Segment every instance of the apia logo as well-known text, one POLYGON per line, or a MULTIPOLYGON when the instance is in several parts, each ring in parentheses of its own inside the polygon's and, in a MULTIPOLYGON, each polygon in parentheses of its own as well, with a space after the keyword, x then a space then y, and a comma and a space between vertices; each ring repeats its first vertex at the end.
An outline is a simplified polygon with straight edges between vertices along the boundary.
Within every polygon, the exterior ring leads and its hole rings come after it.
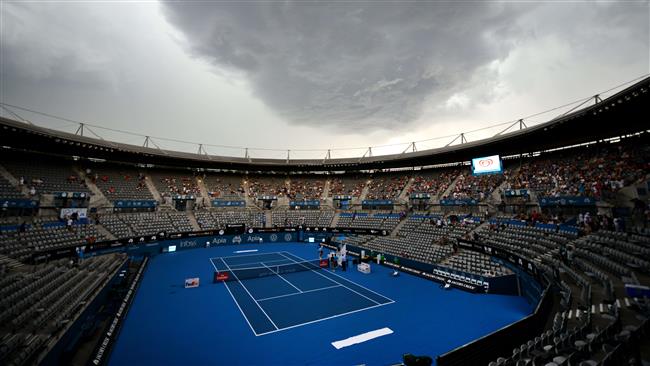
POLYGON ((261 241, 263 239, 259 236, 255 235, 250 235, 246 237, 246 242, 253 243, 257 243, 261 241))
POLYGON ((241 244, 242 240, 241 236, 235 236, 232 240, 233 244, 241 244))
POLYGON ((278 236, 275 234, 271 234, 270 237, 270 241, 272 242, 276 242, 278 240, 278 236))
POLYGON ((218 245, 219 244, 225 244, 227 243, 227 239, 223 238, 215 238, 212 240, 212 244, 218 245))

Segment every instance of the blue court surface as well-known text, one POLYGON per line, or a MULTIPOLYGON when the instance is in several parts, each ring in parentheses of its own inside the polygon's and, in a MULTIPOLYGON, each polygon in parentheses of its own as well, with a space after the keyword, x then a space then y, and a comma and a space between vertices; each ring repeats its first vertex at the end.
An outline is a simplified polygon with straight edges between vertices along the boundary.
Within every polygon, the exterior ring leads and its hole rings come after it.
POLYGON ((364 274, 351 267, 346 272, 327 269, 313 269, 287 273, 277 270, 280 266, 317 258, 316 244, 291 243, 287 244, 252 244, 189 250, 156 256, 150 262, 110 358, 110 365, 383 365, 400 362, 403 353, 437 356, 520 319, 532 312, 532 307, 521 297, 471 294, 458 290, 444 291, 436 283, 406 274, 396 277, 390 277, 391 269, 377 265, 372 265, 372 273, 364 274), (269 268, 269 273, 261 277, 238 279, 221 283, 212 283, 214 272, 226 270, 241 274, 251 268, 269 268), (390 329, 391 333, 358 343, 337 348, 332 343, 384 328, 390 329), (184 289, 184 278, 199 277, 202 284, 198 288, 184 289))
POLYGON ((315 269, 308 264, 301 264, 305 260, 288 252, 277 252, 273 253, 254 254, 214 258, 210 259, 216 271, 227 271, 234 274, 236 281, 224 283, 254 333, 259 336, 300 326, 393 303, 394 301, 330 271, 315 269), (292 269, 303 269, 289 273, 281 273, 277 268, 288 265, 292 269), (239 278, 243 275, 255 275, 260 271, 265 276, 248 279, 239 278))

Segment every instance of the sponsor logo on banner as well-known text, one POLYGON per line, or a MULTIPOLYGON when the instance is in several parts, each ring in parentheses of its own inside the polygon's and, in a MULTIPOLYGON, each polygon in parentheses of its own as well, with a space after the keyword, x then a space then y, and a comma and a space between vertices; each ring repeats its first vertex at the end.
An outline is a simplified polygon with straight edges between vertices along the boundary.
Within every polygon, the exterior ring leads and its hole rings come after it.
POLYGON ((87 208, 62 208, 60 212, 60 218, 65 218, 66 216, 70 216, 74 213, 76 212, 78 216, 79 219, 82 219, 87 218, 87 208))
POLYGON ((183 240, 185 241, 180 241, 179 246, 181 248, 190 248, 198 246, 197 242, 194 240, 183 240))
POLYGON ((236 244, 241 244, 242 240, 241 236, 235 236, 232 240, 233 243, 236 244))
POLYGON ((227 243, 227 239, 223 238, 215 238, 212 240, 212 244, 218 245, 219 244, 225 244, 227 243))
POLYGON ((246 242, 251 243, 258 243, 262 241, 262 240, 261 236, 254 235, 250 235, 246 237, 246 242))
POLYGON ((216 280, 219 281, 227 281, 229 278, 229 273, 227 272, 218 272, 216 275, 216 280))
POLYGON ((224 235, 224 233, 225 233, 223 229, 222 229, 220 230, 219 231, 219 235, 224 235))
POLYGON ((290 242, 292 239, 292 235, 290 234, 286 234, 284 235, 284 239, 286 242, 290 242))
POLYGON ((327 259, 321 259, 319 263, 319 266, 323 268, 325 268, 329 266, 329 264, 327 259))
POLYGON ((278 236, 275 234, 271 234, 270 237, 270 241, 272 242, 276 242, 278 240, 278 236))
POLYGON ((198 278, 188 278, 186 279, 185 280, 185 288, 194 288, 199 287, 200 279, 198 278))

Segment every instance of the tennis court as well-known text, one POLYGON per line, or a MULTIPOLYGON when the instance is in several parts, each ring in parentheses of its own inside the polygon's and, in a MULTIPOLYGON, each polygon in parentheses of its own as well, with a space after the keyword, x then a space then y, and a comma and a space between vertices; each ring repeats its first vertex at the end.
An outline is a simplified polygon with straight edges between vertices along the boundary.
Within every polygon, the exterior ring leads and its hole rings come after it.
POLYGON ((328 269, 320 269, 317 261, 307 261, 288 252, 273 252, 269 253, 252 254, 210 258, 214 270, 221 273, 225 272, 232 276, 230 280, 223 282, 246 322, 256 336, 269 334, 390 304, 395 301, 340 276, 328 269))

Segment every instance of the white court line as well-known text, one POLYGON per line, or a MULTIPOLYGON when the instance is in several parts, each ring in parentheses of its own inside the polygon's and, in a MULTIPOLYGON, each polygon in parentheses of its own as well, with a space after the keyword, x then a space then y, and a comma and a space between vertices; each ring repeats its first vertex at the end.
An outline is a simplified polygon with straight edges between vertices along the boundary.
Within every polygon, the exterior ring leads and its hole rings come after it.
MULTIPOLYGON (((233 264, 233 266, 238 266, 246 264, 255 264, 254 266, 248 267, 235 267, 237 268, 230 267, 231 269, 242 270, 256 269, 260 269, 265 267, 264 263, 275 262, 273 261, 257 261, 255 262, 250 262, 239 264, 233 264)), ((299 262, 294 260, 287 257, 284 258, 286 259, 278 260, 276 261, 281 261, 286 262, 287 260, 291 261, 282 265, 289 265, 305 263, 309 262, 309 263, 317 261, 319 261, 319 259, 310 260, 310 261, 299 262)))
POLYGON ((219 272, 219 271, 216 266, 212 260, 212 258, 209 258, 209 259, 211 263, 215 269, 215 271, 219 272))
POLYGON ((278 273, 273 271, 273 269, 272 268, 265 265, 264 262, 261 262, 262 265, 267 268, 273 273, 283 280, 291 286, 297 290, 301 293, 303 292, 301 289, 291 283, 278 273))
POLYGON ((388 335, 394 332, 389 328, 385 327, 383 328, 361 334, 342 340, 333 342, 331 343, 336 349, 340 349, 346 347, 361 343, 383 336, 388 335))
POLYGON ((250 293, 248 289, 245 286, 238 278, 235 273, 230 270, 230 268, 226 262, 222 260, 222 261, 233 275, 234 275, 237 280, 241 285, 258 307, 260 309, 273 325, 276 329, 276 330, 279 329, 262 307, 260 305, 250 293))
POLYGON ((235 251, 234 253, 238 254, 239 253, 245 253, 254 252, 258 252, 258 249, 253 249, 255 250, 243 250, 235 251))
POLYGON ((275 296, 266 298, 258 299, 256 300, 259 302, 274 299, 291 296, 298 295, 306 293, 320 291, 324 290, 339 287, 343 287, 340 285, 336 285, 334 286, 330 286, 316 289, 308 290, 297 293, 293 293, 275 296))
POLYGON ((278 332, 295 328, 310 324, 316 323, 322 321, 331 319, 347 315, 363 311, 372 309, 391 304, 392 303, 386 303, 382 304, 374 305, 360 309, 327 317, 291 326, 267 332, 256 334, 256 336, 260 336, 278 332))
POLYGON ((231 297, 235 303, 240 312, 244 318, 246 322, 255 335, 257 335, 257 333, 253 327, 252 326, 245 314, 233 295, 226 281, 223 282, 231 297))
MULTIPOLYGON (((311 269, 310 270, 310 271, 319 275, 331 281, 331 282, 338 283, 342 286, 351 291, 371 301, 376 304, 380 304, 380 303, 348 287, 341 283, 331 279, 315 270, 311 269)), ((298 262, 294 260, 294 262, 298 263, 300 262, 298 262)), ((283 255, 282 253, 279 254, 283 255)), ((287 258, 291 259, 288 257, 287 257, 287 258)))
POLYGON ((257 256, 273 254, 281 254, 278 252, 271 252, 265 253, 267 252, 262 252, 260 253, 252 254, 248 254, 232 256, 214 257, 210 258, 212 259, 231 258, 235 258, 253 256, 257 256))
MULTIPOLYGON (((395 301, 389 298, 363 286, 346 278, 336 274, 337 273, 329 272, 328 270, 328 273, 338 277, 357 286, 358 286, 383 298, 390 301, 390 303, 394 303, 395 301)), ((288 252, 280 252, 277 254, 280 254, 292 260, 297 263, 299 263, 294 259, 290 258, 283 254, 288 252)), ((317 271, 311 270, 316 273, 321 274, 317 271)), ((323 276, 322 273, 321 276, 323 276)))
MULTIPOLYGON (((258 261, 254 262, 247 262, 239 264, 235 264, 231 265, 231 269, 246 269, 261 268, 260 264, 278 262, 285 262, 288 260, 286 259, 280 259, 278 260, 267 261, 261 262, 258 261), (257 266, 243 267, 239 268, 239 266, 250 265, 252 264, 257 264, 257 266)), ((288 263, 286 264, 290 264, 292 263, 288 263)))

